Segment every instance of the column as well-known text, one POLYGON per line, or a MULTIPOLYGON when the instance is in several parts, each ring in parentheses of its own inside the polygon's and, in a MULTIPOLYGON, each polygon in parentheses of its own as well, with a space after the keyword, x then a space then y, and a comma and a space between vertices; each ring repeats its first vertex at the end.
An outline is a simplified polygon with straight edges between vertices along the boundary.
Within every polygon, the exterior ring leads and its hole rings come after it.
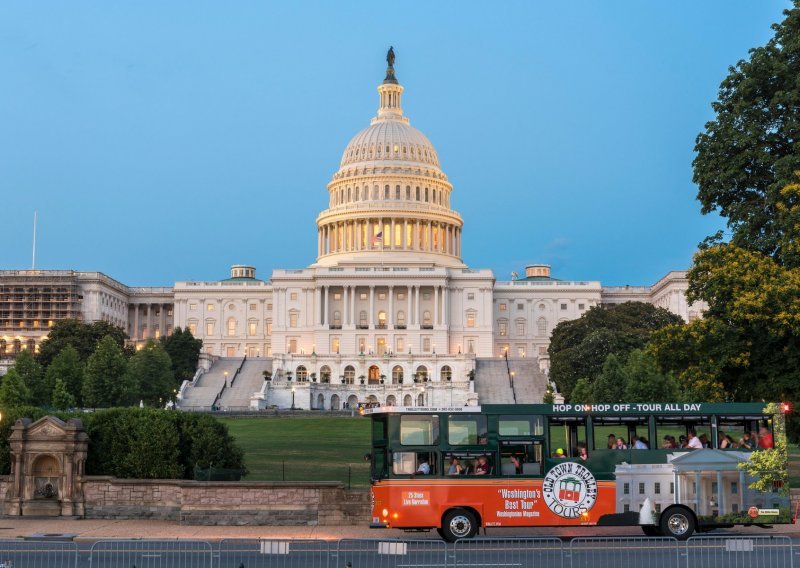
POLYGON ((391 231, 390 238, 390 250, 394 250, 395 249, 396 241, 395 237, 396 237, 395 233, 396 229, 395 218, 393 217, 391 218, 390 231, 391 231))
MULTIPOLYGON (((134 304, 134 328, 133 339, 137 341, 140 337, 140 304, 134 304)), ((203 311, 206 306, 202 306, 203 311)))
POLYGON ((439 322, 439 317, 438 313, 439 307, 439 286, 433 286, 434 298, 434 310, 433 314, 432 323, 435 327, 439 322))
POLYGON ((746 488, 745 481, 745 473, 742 469, 739 472, 739 485, 738 489, 740 501, 740 512, 747 511, 748 505, 746 488))
POLYGON ((369 288, 369 305, 368 324, 370 329, 374 329, 374 290, 375 286, 371 285, 369 288))
POLYGON ((695 507, 696 505, 695 512, 698 516, 705 514, 701 509, 700 493, 702 493, 701 488, 701 472, 697 471, 695 474, 695 507))
POLYGON ((448 287, 443 285, 442 290, 442 324, 447 325, 449 324, 448 313, 449 291, 448 287))
MULTIPOLYGON (((161 336, 167 336, 166 328, 167 330, 167 316, 166 318, 167 304, 160 304, 160 314, 159 331, 161 336)), ((246 303, 245 305, 245 314, 246 312, 246 303)))
POLYGON ((365 249, 370 251, 371 247, 371 242, 372 224, 370 219, 366 219, 366 236, 365 249))
POLYGON ((344 328, 349 322, 349 291, 350 287, 345 285, 343 288, 343 297, 344 303, 342 313, 342 324, 344 328))
POLYGON ((387 324, 389 329, 393 329, 394 325, 394 309, 393 305, 394 297, 393 288, 395 287, 390 285, 388 288, 389 294, 389 311, 387 320, 387 324))
POLYGON ((321 302, 322 310, 322 322, 323 326, 327 326, 328 322, 328 298, 330 290, 330 286, 322 286, 322 304, 321 302))
POLYGON ((426 230, 427 234, 427 251, 433 252, 433 223, 430 221, 428 221, 426 230))
POLYGON ((673 468, 673 482, 674 490, 673 499, 673 503, 681 503, 681 498, 680 485, 679 483, 680 479, 677 472, 673 468))
POLYGON ((321 296, 322 292, 322 286, 318 286, 315 290, 315 301, 317 317, 315 319, 315 324, 320 325, 323 323, 322 312, 321 296))
POLYGON ((413 286, 407 286, 407 303, 406 320, 406 324, 408 328, 413 322, 411 317, 412 311, 412 302, 413 286))
POLYGON ((420 286, 414 286, 414 298, 412 308, 413 323, 418 325, 419 294, 420 286))
POLYGON ((721 471, 717 471, 717 503, 720 517, 726 514, 724 498, 723 483, 723 476, 721 471))
POLYGON ((147 304, 147 327, 148 339, 152 339, 154 337, 153 330, 152 304, 147 304))

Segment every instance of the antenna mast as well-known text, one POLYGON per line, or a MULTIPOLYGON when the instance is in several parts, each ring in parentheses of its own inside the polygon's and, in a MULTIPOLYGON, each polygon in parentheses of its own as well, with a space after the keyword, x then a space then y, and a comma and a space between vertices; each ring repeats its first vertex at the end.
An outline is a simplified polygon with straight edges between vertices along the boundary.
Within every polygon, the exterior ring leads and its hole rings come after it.
POLYGON ((33 241, 32 264, 32 270, 35 270, 36 248, 36 239, 37 217, 37 210, 34 211, 33 234, 33 241))

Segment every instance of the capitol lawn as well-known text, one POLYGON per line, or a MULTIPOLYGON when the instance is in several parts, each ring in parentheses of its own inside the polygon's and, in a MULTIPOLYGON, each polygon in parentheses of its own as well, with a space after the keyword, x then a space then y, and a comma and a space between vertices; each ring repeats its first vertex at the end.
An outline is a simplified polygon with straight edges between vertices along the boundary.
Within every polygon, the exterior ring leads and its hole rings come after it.
POLYGON ((245 453, 245 464, 249 471, 245 481, 341 481, 348 485, 348 474, 352 488, 367 488, 369 484, 369 468, 363 456, 370 451, 370 420, 362 417, 286 417, 220 418, 245 453))

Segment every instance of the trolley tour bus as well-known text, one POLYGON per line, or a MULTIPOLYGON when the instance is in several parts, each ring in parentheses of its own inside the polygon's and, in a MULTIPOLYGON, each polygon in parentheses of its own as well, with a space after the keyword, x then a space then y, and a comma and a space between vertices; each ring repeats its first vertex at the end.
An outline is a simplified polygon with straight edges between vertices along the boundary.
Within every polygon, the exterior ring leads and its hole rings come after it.
POLYGON ((693 532, 743 524, 761 526, 793 522, 787 482, 784 417, 789 405, 756 403, 624 403, 584 405, 580 404, 492 405, 460 408, 384 407, 365 409, 372 422, 371 474, 373 507, 371 528, 434 529, 447 541, 473 537, 481 527, 568 526, 640 526, 646 535, 688 538, 693 532))

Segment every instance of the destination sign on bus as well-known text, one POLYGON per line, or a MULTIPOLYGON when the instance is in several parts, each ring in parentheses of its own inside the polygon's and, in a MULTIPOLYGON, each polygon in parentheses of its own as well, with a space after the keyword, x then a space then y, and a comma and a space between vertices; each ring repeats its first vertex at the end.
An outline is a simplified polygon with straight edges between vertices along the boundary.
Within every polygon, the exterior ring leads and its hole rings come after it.
POLYGON ((447 407, 405 407, 383 406, 384 407, 365 408, 363 414, 367 415, 371 414, 388 413, 481 413, 481 406, 467 406, 463 407, 459 406, 447 407))
POLYGON ((553 404, 553 412, 587 412, 591 413, 612 412, 700 412, 702 404, 698 403, 614 403, 578 404, 553 404))

